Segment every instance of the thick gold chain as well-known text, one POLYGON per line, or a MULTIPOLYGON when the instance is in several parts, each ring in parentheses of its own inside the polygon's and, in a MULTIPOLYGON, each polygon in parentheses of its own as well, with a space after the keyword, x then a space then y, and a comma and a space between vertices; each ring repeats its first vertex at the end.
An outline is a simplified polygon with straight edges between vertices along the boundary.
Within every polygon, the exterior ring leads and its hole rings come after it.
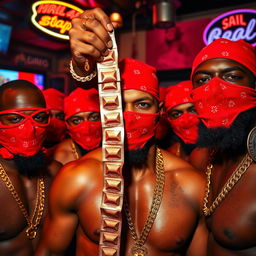
POLYGON ((158 148, 157 147, 156 164, 156 184, 154 190, 153 198, 152 203, 149 214, 146 221, 141 233, 140 237, 137 235, 134 224, 132 220, 131 213, 130 213, 128 204, 126 198, 124 201, 124 209, 126 214, 129 230, 130 228, 131 235, 133 239, 135 242, 135 246, 132 250, 133 255, 145 255, 146 253, 146 248, 143 247, 146 241, 150 231, 152 227, 156 217, 162 200, 165 182, 164 163, 163 157, 160 149, 158 148))
POLYGON ((40 223, 41 218, 43 214, 44 209, 45 195, 45 188, 44 179, 42 178, 38 179, 37 186, 37 192, 36 203, 34 211, 32 216, 30 220, 29 215, 24 205, 15 189, 15 188, 10 179, 3 166, 0 163, 0 176, 5 185, 17 203, 21 211, 27 222, 28 226, 26 230, 26 234, 29 239, 33 239, 35 238, 37 234, 37 230, 40 223), (33 224, 33 222, 34 218, 35 220, 33 224))
POLYGON ((207 174, 207 181, 206 190, 204 198, 204 206, 203 211, 205 216, 210 216, 219 205, 225 198, 228 193, 232 189, 249 167, 253 161, 253 160, 247 153, 245 156, 237 167, 236 169, 225 184, 220 192, 209 208, 207 205, 210 191, 211 177, 213 167, 212 163, 207 166, 206 176, 207 174))

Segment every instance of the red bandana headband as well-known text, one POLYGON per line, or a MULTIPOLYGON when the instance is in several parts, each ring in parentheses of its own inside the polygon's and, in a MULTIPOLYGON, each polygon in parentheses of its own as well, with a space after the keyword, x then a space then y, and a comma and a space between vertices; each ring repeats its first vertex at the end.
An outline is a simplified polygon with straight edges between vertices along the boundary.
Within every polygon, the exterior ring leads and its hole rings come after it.
POLYGON ((190 95, 192 91, 192 83, 189 79, 188 81, 184 81, 172 86, 168 87, 165 99, 165 106, 167 111, 178 105, 185 103, 189 103, 193 102, 193 101, 190 95))
POLYGON ((59 91, 53 88, 48 88, 50 89, 43 90, 43 94, 46 102, 47 108, 51 110, 56 110, 63 111, 64 109, 64 101, 65 95, 59 91))
POLYGON ((93 88, 91 89, 87 89, 77 88, 68 96, 66 97, 64 101, 64 105, 65 119, 67 119, 71 116, 78 113, 83 112, 88 112, 95 111, 99 112, 100 110, 99 99, 98 92, 97 90, 93 88))
POLYGON ((159 100, 159 87, 158 80, 156 74, 156 69, 153 67, 140 61, 130 58, 124 58, 119 64, 123 86, 122 85, 123 90, 127 90, 131 89, 143 91, 148 93, 152 95, 158 100, 159 100))
POLYGON ((214 41, 210 44, 203 48, 198 54, 194 60, 192 67, 192 71, 191 76, 193 75, 196 68, 203 62, 210 59, 221 58, 229 59, 237 62, 241 64, 247 68, 256 76, 256 53, 255 48, 248 43, 243 40, 233 41, 227 39, 221 38, 214 41))

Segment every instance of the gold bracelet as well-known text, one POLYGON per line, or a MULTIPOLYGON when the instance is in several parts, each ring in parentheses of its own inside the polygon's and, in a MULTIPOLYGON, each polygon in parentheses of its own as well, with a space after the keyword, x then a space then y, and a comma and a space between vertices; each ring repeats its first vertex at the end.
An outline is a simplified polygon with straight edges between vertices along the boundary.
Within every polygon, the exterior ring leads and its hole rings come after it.
POLYGON ((80 82, 84 82, 91 81, 97 74, 96 70, 95 70, 90 74, 87 76, 83 77, 76 74, 73 67, 72 60, 70 62, 70 72, 73 78, 78 81, 80 82))

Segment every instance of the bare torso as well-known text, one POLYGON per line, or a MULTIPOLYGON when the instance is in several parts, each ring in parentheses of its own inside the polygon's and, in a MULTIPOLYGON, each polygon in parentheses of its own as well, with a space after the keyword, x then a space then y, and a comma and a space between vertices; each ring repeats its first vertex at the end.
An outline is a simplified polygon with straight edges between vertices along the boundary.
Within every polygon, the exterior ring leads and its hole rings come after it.
MULTIPOLYGON (((165 181, 164 194, 160 208, 155 221, 145 245, 149 250, 148 256, 177 255, 185 255, 199 221, 201 212, 200 207, 204 191, 204 178, 188 164, 180 159, 166 152, 163 153, 165 164, 165 181)), ((61 171, 54 189, 51 193, 55 194, 54 198, 61 187, 66 187, 59 204, 63 207, 68 207, 70 212, 75 212, 78 218, 77 241, 77 256, 94 256, 98 254, 98 246, 101 221, 100 208, 102 193, 103 182, 101 158, 101 149, 90 153, 76 162, 71 163, 61 171)), ((132 176, 129 186, 127 186, 129 206, 136 230, 139 235, 146 221, 151 206, 156 178, 154 171, 146 169, 145 172, 141 172, 136 175, 132 176)), ((123 221, 124 242, 122 248, 122 255, 131 255, 130 250, 135 244, 127 227, 125 215, 123 221)), ((55 238, 48 234, 46 234, 49 244, 55 238)), ((55 241, 54 247, 59 248, 55 241)), ((37 254, 40 255, 49 255, 47 254, 37 254)))
MULTIPOLYGON (((1 178, 0 181, 0 200, 1 204, 0 217, 0 256, 30 256, 34 255, 35 249, 39 239, 40 235, 40 229, 38 230, 36 238, 32 240, 28 239, 26 235, 27 224, 26 220, 21 211, 16 201, 13 197, 11 193, 7 188, 5 184, 1 178)), ((23 176, 19 175, 12 161, 8 160, 1 159, 1 163, 9 177, 17 193, 25 207, 31 217, 33 213, 35 208, 36 203, 37 187, 37 178, 33 178, 29 179, 23 176)), ((51 177, 49 176, 44 178, 45 190, 45 201, 44 214, 42 219, 45 215, 47 208, 47 191, 48 193, 51 177)))
MULTIPOLYGON (((256 195, 256 188, 255 184, 256 176, 256 164, 252 164, 242 177, 227 195, 226 197, 209 218, 207 218, 207 224, 210 234, 208 244, 208 256, 233 256, 237 255, 242 256, 249 256, 256 255, 256 195)), ((212 202, 212 198, 215 198, 236 167, 238 163, 230 165, 214 166, 214 169, 212 177, 212 193, 210 203, 212 202)))

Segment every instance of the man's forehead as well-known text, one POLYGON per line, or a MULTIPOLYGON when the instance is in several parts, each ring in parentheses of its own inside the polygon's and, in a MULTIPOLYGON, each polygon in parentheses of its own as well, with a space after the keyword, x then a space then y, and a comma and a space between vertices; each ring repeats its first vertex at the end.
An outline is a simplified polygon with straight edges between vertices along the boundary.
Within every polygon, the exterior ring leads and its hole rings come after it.
POLYGON ((194 104, 190 102, 186 103, 183 103, 173 107, 170 111, 177 110, 185 110, 194 106, 194 104))
POLYGON ((22 89, 18 90, 19 89, 14 90, 11 88, 7 89, 2 95, 1 99, 0 108, 3 110, 9 109, 24 108, 30 108, 45 107, 45 104, 43 96, 35 90, 26 90, 22 89))
POLYGON ((90 115, 96 113, 100 113, 97 111, 83 111, 85 112, 80 112, 76 113, 70 117, 76 117, 74 116, 82 117, 86 117, 90 115))
POLYGON ((196 69, 196 70, 203 69, 205 67, 210 67, 215 66, 221 68, 221 67, 226 68, 227 66, 232 67, 239 67, 245 70, 248 70, 245 66, 238 62, 230 59, 224 58, 212 58, 214 59, 209 59, 204 62, 201 63, 196 69))
POLYGON ((124 90, 123 92, 124 100, 127 99, 132 98, 134 100, 142 98, 146 98, 154 100, 155 98, 154 96, 147 92, 139 90, 131 89, 127 90, 124 90))

